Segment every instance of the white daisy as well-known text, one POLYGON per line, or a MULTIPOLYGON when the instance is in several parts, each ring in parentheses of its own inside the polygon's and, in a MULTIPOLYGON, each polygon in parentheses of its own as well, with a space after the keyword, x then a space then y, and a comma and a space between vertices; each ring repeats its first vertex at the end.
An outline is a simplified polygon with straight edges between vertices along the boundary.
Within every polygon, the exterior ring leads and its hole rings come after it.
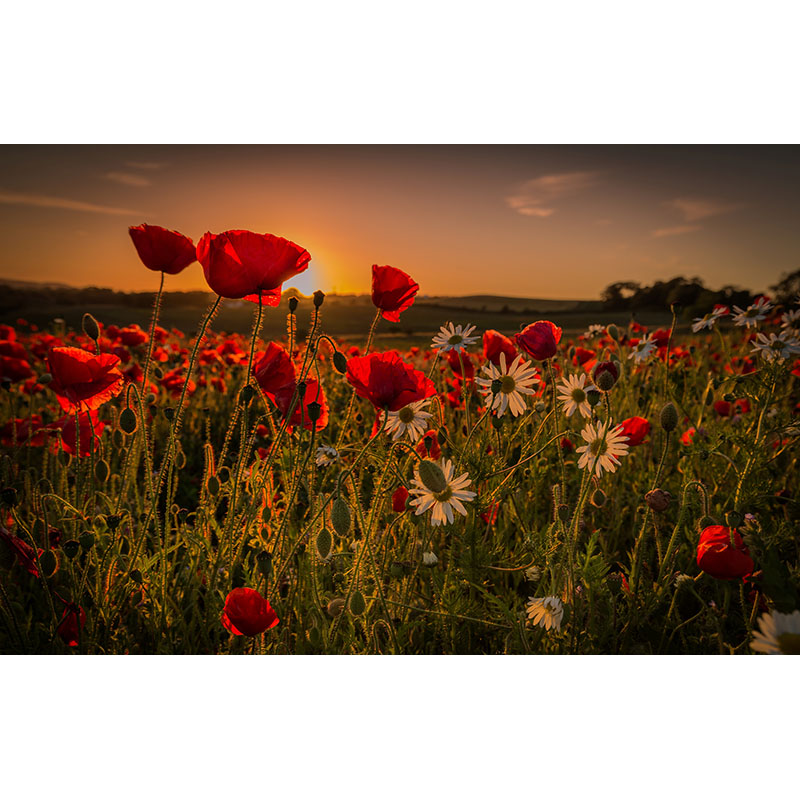
POLYGON ((717 304, 712 311, 700 318, 695 318, 692 326, 692 330, 695 334, 704 329, 713 329, 718 320, 729 313, 728 308, 717 304))
POLYGON ((423 565, 428 566, 435 566, 438 562, 438 558, 435 553, 431 552, 426 552, 422 554, 422 561, 423 565))
POLYGON ((733 317, 735 325, 739 326, 752 327, 757 327, 758 322, 762 321, 767 318, 767 314, 772 308, 772 302, 763 297, 759 297, 757 301, 745 310, 739 307, 734 305, 733 309, 735 313, 733 317))
POLYGON ((451 460, 441 459, 438 464, 444 476, 445 486, 441 491, 434 492, 423 483, 419 474, 419 467, 415 467, 415 476, 409 493, 415 497, 409 501, 410 505, 416 506, 416 516, 420 515, 432 508, 432 514, 431 523, 434 527, 442 524, 453 524, 453 508, 465 517, 467 513, 462 501, 470 502, 477 494, 464 488, 471 484, 471 480, 466 472, 454 479, 454 467, 451 460))
POLYGON ((650 333, 644 338, 639 340, 639 341, 634 347, 628 358, 634 358, 636 364, 641 363, 649 358, 652 353, 656 350, 656 345, 650 333))
POLYGON ((782 328, 796 329, 800 328, 800 309, 794 309, 783 314, 781 318, 781 324, 782 328))
POLYGON ((628 454, 627 436, 619 425, 609 430, 609 423, 599 421, 596 426, 589 422, 581 433, 587 444, 576 449, 581 455, 577 466, 582 469, 588 467, 590 471, 594 471, 597 478, 601 477, 603 469, 612 474, 620 463, 619 458, 628 454))
POLYGON ((462 325, 454 326, 452 322, 448 322, 447 325, 441 327, 439 333, 433 338, 432 343, 433 348, 443 352, 451 350, 460 351, 464 351, 470 345, 476 342, 479 337, 469 335, 474 331, 476 326, 472 325, 460 326, 462 325))
POLYGON ((753 343, 753 348, 751 352, 758 352, 769 362, 776 361, 780 362, 789 357, 800 355, 800 340, 793 336, 793 331, 787 329, 778 334, 770 333, 768 338, 764 333, 757 333, 757 338, 753 343))
POLYGON ((584 339, 591 339, 595 337, 604 335, 606 330, 605 326, 597 324, 591 324, 588 329, 583 335, 584 339))
POLYGON ((404 433, 408 433, 412 442, 418 441, 425 431, 432 414, 426 410, 431 400, 428 398, 411 403, 397 411, 389 411, 385 429, 387 433, 391 434, 394 441, 399 440, 404 433))
POLYGON ((317 466, 322 467, 328 466, 338 460, 339 454, 335 447, 323 445, 317 448, 315 461, 317 466))
POLYGON ((558 390, 563 409, 567 417, 571 417, 577 409, 584 418, 591 418, 592 413, 587 394, 590 391, 598 391, 596 387, 589 381, 587 375, 585 373, 578 375, 571 375, 561 379, 561 385, 558 390))
POLYGON ((481 370, 489 377, 478 377, 474 380, 489 402, 489 408, 496 410, 496 417, 502 417, 506 410, 510 410, 513 416, 518 416, 526 411, 526 405, 522 395, 530 395, 534 394, 533 384, 539 380, 534 366, 529 362, 524 360, 521 354, 516 357, 511 367, 507 368, 505 353, 501 353, 499 358, 500 362, 500 368, 488 361, 481 370), (493 394, 492 387, 493 381, 500 381, 500 390, 493 394))
POLYGON ((775 611, 761 616, 758 621, 760 630, 754 632, 751 644, 751 649, 764 654, 775 655, 800 655, 800 610, 795 610, 790 614, 786 614, 775 611))
POLYGON ((534 624, 547 630, 553 630, 560 631, 564 610, 562 602, 558 597, 552 596, 541 598, 529 598, 527 605, 527 616, 534 624))

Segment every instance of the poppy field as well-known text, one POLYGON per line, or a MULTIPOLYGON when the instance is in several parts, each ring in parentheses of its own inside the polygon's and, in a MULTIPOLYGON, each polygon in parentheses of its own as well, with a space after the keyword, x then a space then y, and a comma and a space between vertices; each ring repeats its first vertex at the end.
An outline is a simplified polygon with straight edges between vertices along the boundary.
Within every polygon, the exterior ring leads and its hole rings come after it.
POLYGON ((160 275, 149 327, 85 315, 80 330, 38 327, 24 319, 0 327, 1 436, 0 497, 0 653, 47 654, 788 654, 800 652, 797 444, 800 440, 800 307, 757 295, 747 307, 718 305, 694 320, 673 305, 670 326, 653 330, 624 317, 569 338, 549 319, 532 319, 515 331, 479 330, 467 319, 443 319, 427 345, 384 349, 375 343, 414 303, 421 284, 401 269, 375 264, 363 277, 376 311, 370 328, 348 342, 326 333, 324 293, 302 298, 283 296, 282 284, 307 269, 311 256, 303 247, 279 236, 236 230, 204 235, 199 242, 159 226, 140 225, 128 231, 143 266, 160 275), (170 277, 197 263, 216 298, 192 331, 159 325, 161 295, 170 277), (219 331, 214 323, 222 298, 250 300, 254 324, 249 335, 219 331), (260 331, 267 314, 285 319, 285 336, 265 341, 260 331))

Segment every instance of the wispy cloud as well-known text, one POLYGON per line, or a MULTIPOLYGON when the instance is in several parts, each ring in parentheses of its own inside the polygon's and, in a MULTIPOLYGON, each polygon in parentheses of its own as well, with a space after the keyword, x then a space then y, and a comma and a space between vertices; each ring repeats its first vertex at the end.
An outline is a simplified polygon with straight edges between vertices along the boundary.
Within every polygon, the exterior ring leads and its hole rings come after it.
POLYGON ((668 201, 665 205, 676 210, 681 213, 688 224, 710 217, 728 213, 748 207, 746 203, 723 201, 707 198, 682 197, 668 201))
POLYGON ((702 229, 702 226, 696 225, 682 225, 673 227, 657 229, 652 232, 652 236, 655 238, 668 237, 694 232, 702 229))
POLYGON ((506 204, 521 215, 545 218, 550 216, 556 212, 555 202, 565 197, 573 195, 595 184, 601 173, 594 171, 576 171, 541 176, 527 181, 520 185, 516 194, 505 197, 506 204))
POLYGON ((139 175, 129 173, 117 172, 110 172, 105 175, 105 179, 128 186, 143 188, 151 185, 151 181, 149 179, 139 175))
POLYGON ((150 171, 162 169, 166 164, 158 162, 148 162, 130 161, 125 163, 125 166, 130 168, 150 171))
POLYGON ((0 189, 0 203, 8 205, 15 205, 30 206, 42 208, 51 208, 122 216, 137 215, 141 216, 143 212, 129 209, 101 205, 68 198, 8 191, 0 189))

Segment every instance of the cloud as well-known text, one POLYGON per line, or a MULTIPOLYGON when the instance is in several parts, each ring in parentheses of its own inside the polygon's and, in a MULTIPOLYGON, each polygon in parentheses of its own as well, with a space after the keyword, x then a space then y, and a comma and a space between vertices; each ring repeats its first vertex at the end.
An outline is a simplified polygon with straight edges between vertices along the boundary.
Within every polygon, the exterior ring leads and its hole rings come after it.
POLYGON ((76 211, 81 211, 111 215, 130 216, 134 215, 140 216, 144 213, 140 211, 102 205, 66 198, 7 191, 0 189, 0 203, 10 205, 16 205, 31 206, 43 208, 53 208, 76 211))
POLYGON ((544 218, 548 217, 555 213, 557 209, 553 207, 555 201, 577 193, 595 184, 601 173, 594 171, 576 171, 541 176, 537 178, 526 181, 519 187, 518 192, 505 198, 507 205, 522 215, 544 218))
POLYGON ((667 228, 663 228, 652 231, 652 237, 657 238, 680 235, 696 231, 701 230, 703 226, 695 225, 684 225, 667 228))
POLYGON ((139 187, 146 187, 151 185, 151 181, 148 179, 139 175, 119 172, 110 172, 105 175, 106 179, 128 186, 139 187))
POLYGON ((745 203, 721 201, 707 198, 696 198, 684 197, 668 201, 665 205, 678 211, 683 215, 686 222, 691 223, 710 217, 732 212, 747 207, 745 203))
POLYGON ((157 162, 145 162, 131 161, 124 164, 130 168, 151 171, 161 169, 166 166, 166 164, 157 162))

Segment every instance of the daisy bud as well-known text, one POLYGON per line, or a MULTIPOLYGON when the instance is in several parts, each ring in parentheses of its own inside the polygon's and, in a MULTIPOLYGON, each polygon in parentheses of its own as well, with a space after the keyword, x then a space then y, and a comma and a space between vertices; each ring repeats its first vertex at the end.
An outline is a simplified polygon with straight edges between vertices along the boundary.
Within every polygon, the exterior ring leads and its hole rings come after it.
POLYGON ((44 385, 48 385, 52 380, 52 375, 48 372, 41 374, 37 380, 39 384, 44 385))
POLYGON ((591 503, 594 507, 598 508, 602 508, 606 504, 607 498, 606 494, 600 489, 596 489, 591 498, 591 503))
POLYGON ((135 432, 138 426, 137 418, 135 412, 130 408, 126 408, 120 413, 119 422, 119 426, 122 431, 127 434, 131 434, 135 432))
POLYGON ((100 336, 100 330, 98 321, 88 312, 83 315, 82 322, 83 331, 92 340, 97 341, 100 336))
POLYGON ((602 396, 600 392, 593 390, 589 390, 586 394, 588 403, 591 407, 595 407, 600 403, 602 396))
POLYGON ((321 307, 324 301, 325 295, 321 290, 318 290, 313 293, 313 298, 314 306, 317 308, 321 307))
POLYGON ((672 499, 671 494, 667 491, 658 488, 648 492, 645 496, 645 500, 649 508, 656 512, 663 512, 668 508, 672 499))
POLYGON ((351 521, 350 509, 344 499, 339 496, 337 496, 333 503, 331 511, 331 521, 335 531, 341 536, 345 536, 350 529, 351 521))
POLYGON ((536 412, 538 413, 542 413, 546 410, 546 405, 543 401, 539 400, 540 401, 537 401, 534 407, 536 412))
POLYGON ((610 338, 618 342, 620 338, 620 334, 619 330, 616 325, 612 323, 612 324, 608 325, 606 330, 610 338))
POLYGON ((603 392, 608 392, 612 388, 619 378, 619 369, 616 363, 612 361, 605 361, 599 363, 594 370, 593 377, 595 385, 603 392))
POLYGON ((289 304, 290 313, 294 313, 296 310, 298 305, 298 301, 296 297, 293 296, 289 298, 288 306, 289 304))
POLYGON ((341 374, 345 374, 347 370, 347 360, 345 356, 338 350, 333 353, 333 364, 335 369, 341 374))
POLYGON ((678 423, 678 413, 673 403, 669 402, 661 409, 660 419, 660 423, 663 430, 670 432, 674 430, 678 423))
POLYGON ((420 462, 418 469, 418 473, 421 481, 431 492, 438 493, 443 491, 447 488, 447 483, 442 469, 435 462, 426 459, 420 462))
POLYGON ((493 379, 490 385, 490 388, 493 395, 497 394, 501 391, 502 387, 502 381, 499 379, 493 379))

